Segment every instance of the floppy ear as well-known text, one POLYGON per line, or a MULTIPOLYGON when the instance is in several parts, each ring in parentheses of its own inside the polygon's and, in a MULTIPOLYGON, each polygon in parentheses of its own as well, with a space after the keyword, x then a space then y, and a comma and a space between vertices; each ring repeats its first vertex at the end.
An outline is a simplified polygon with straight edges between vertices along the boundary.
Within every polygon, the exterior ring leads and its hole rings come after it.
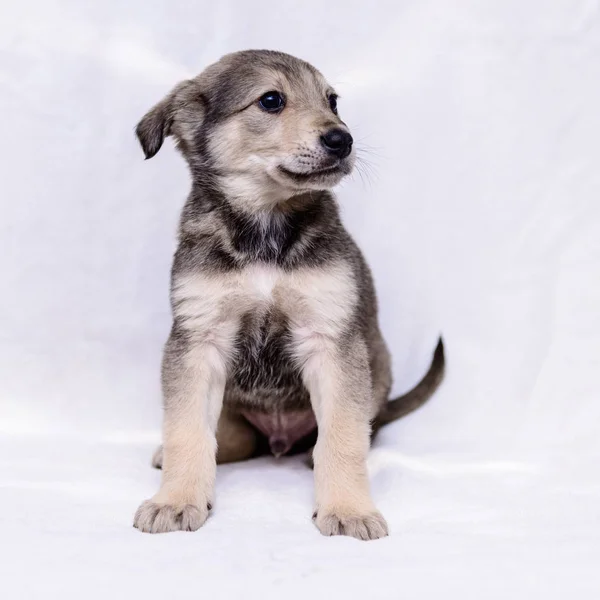
POLYGON ((136 127, 136 134, 144 152, 146 160, 152 157, 158 152, 162 145, 165 137, 169 135, 173 118, 172 106, 173 98, 173 92, 150 110, 141 120, 136 127))
POLYGON ((152 158, 160 149, 166 136, 170 135, 175 113, 177 109, 182 107, 185 99, 181 98, 181 92, 189 87, 190 81, 184 81, 179 84, 160 102, 149 111, 146 114, 137 125, 135 132, 144 152, 146 159, 152 158))

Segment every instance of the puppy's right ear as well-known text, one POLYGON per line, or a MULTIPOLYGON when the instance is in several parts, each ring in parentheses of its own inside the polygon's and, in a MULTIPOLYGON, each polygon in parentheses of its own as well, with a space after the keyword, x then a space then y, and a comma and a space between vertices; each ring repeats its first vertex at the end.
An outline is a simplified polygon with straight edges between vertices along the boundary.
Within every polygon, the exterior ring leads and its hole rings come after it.
POLYGON ((188 87, 189 81, 185 81, 180 84, 160 102, 151 109, 141 120, 136 127, 135 132, 144 152, 146 159, 152 158, 160 149, 166 136, 170 135, 176 109, 181 102, 178 97, 181 91, 188 87))
POLYGON ((145 155, 146 160, 152 157, 158 152, 162 145, 165 137, 169 135, 172 122, 172 115, 170 95, 152 108, 141 120, 136 127, 136 134, 145 155))

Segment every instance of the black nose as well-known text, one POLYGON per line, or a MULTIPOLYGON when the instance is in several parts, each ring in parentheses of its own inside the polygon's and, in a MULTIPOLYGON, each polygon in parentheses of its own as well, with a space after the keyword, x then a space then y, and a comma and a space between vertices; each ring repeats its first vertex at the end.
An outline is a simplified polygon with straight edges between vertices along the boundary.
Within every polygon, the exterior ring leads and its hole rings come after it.
POLYGON ((353 139, 350 133, 342 129, 335 128, 330 130, 321 136, 321 143, 328 152, 337 156, 342 159, 348 156, 351 152, 353 139))

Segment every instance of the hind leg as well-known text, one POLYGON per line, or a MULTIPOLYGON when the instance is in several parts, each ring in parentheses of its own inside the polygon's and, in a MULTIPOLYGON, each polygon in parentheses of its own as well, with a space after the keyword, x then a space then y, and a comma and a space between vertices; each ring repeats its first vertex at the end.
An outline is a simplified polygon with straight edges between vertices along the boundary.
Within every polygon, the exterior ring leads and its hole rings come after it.
POLYGON ((217 463, 221 464, 246 460, 253 456, 257 447, 258 441, 258 435, 255 429, 240 415, 233 414, 225 408, 220 417, 216 435, 218 447, 217 452, 217 463))
MULTIPOLYGON (((243 417, 233 414, 225 407, 221 413, 219 420, 216 434, 217 444, 217 463, 221 464, 240 461, 248 459, 252 457, 256 449, 258 440, 256 432, 243 417)), ((154 468, 161 469, 163 462, 163 447, 161 444, 153 455, 151 464, 154 468)))

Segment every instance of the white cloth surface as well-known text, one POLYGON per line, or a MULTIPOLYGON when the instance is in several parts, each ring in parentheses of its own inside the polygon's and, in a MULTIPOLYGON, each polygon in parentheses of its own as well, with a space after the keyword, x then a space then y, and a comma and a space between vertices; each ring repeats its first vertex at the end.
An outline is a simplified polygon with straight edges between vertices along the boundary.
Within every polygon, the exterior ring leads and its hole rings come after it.
POLYGON ((600 598, 600 168, 600 3, 596 0, 403 0, 399 2, 191 2, 184 0, 25 0, 0 6, 0 108, 2 112, 0 253, 0 596, 7 598, 307 598, 536 598, 600 598), (408 389, 423 375, 440 330, 446 342, 448 373, 443 386, 423 409, 381 432, 370 459, 374 498, 390 524, 391 537, 368 544, 345 538, 325 539, 311 524, 312 477, 298 459, 264 459, 219 468, 215 509, 206 526, 194 534, 142 535, 130 526, 137 504, 154 493, 160 477, 148 464, 160 427, 159 367, 161 348, 169 329, 168 282, 178 214, 190 185, 185 165, 168 142, 154 160, 145 163, 132 131, 139 118, 175 84, 229 51, 251 47, 281 49, 315 63, 340 93, 340 110, 369 166, 337 190, 344 219, 373 268, 380 299, 382 329, 394 356, 395 394, 408 389))

